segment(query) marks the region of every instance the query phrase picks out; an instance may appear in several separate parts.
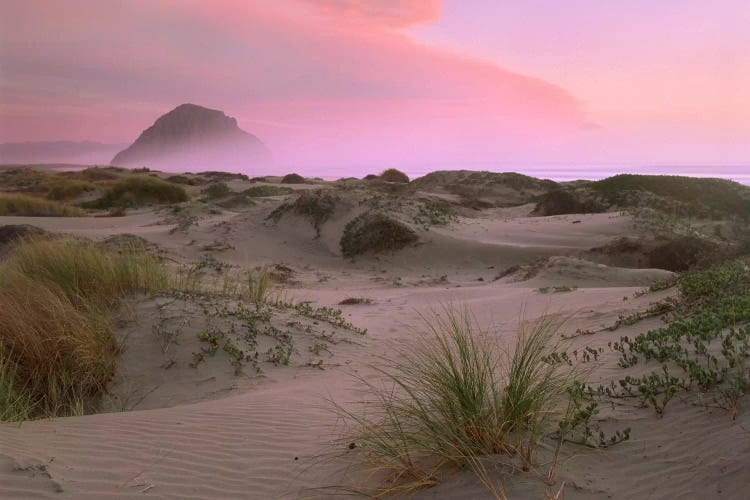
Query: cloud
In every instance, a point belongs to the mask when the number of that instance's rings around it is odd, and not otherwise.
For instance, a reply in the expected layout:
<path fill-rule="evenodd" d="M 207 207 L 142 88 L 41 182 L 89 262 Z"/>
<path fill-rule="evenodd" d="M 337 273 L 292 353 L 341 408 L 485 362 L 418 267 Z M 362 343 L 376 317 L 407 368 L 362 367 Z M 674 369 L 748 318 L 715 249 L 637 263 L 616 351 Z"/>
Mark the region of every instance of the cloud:
<path fill-rule="evenodd" d="M 313 8 L 336 18 L 351 21 L 401 28 L 425 23 L 437 20 L 441 12 L 441 0 L 379 0 L 374 2 L 366 0 L 299 0 Z"/>
<path fill-rule="evenodd" d="M 439 14 L 440 2 L 423 0 L 360 2 L 352 0 L 212 0 L 130 0 L 126 2 L 97 2 L 66 0 L 53 8 L 44 0 L 26 0 L 8 9 L 0 30 L 0 67 L 3 71 L 0 104 L 0 141 L 55 139 L 115 141 L 131 140 L 159 115 L 186 101 L 223 110 L 239 119 L 240 125 L 267 141 L 278 159 L 306 163 L 370 161 L 389 162 L 458 158 L 473 154 L 494 157 L 545 144 L 578 132 L 587 119 L 578 101 L 560 86 L 477 59 L 417 43 L 401 28 L 432 19 Z"/>

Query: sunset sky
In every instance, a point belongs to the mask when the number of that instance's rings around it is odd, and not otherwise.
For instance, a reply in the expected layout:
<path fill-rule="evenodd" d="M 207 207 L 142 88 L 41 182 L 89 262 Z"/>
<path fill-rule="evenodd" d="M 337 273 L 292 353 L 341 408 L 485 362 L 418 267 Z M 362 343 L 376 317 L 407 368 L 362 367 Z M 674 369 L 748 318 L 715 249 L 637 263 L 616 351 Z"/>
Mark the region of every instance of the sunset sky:
<path fill-rule="evenodd" d="M 62 140 L 129 143 L 159 116 L 185 101 L 223 110 L 267 143 L 280 163 L 313 165 L 456 164 L 487 161 L 516 162 L 749 165 L 750 157 L 750 2 L 746 0 L 631 0 L 618 2 L 597 0 L 236 0 L 0 0 L 0 142 Z"/>

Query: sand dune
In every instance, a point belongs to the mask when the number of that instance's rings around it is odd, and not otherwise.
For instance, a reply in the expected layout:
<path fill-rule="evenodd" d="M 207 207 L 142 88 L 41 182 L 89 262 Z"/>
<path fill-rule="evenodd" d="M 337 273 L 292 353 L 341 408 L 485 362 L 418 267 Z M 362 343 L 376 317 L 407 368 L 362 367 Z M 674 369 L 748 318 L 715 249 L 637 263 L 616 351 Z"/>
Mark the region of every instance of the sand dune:
<path fill-rule="evenodd" d="M 343 259 L 338 243 L 356 209 L 340 211 L 323 225 L 320 238 L 305 217 L 288 217 L 276 224 L 266 218 L 285 198 L 274 196 L 242 209 L 211 211 L 189 206 L 182 212 L 194 217 L 186 226 L 168 209 L 137 209 L 122 217 L 80 218 L 0 217 L 0 224 L 32 224 L 46 230 L 100 240 L 127 232 L 157 245 L 175 264 L 198 261 L 209 256 L 238 270 L 282 263 L 285 279 L 279 285 L 294 300 L 343 309 L 345 318 L 368 334 L 335 330 L 339 342 L 312 356 L 318 322 L 302 322 L 294 334 L 296 354 L 288 367 L 264 363 L 262 375 L 247 370 L 238 377 L 222 352 L 196 368 L 190 367 L 191 355 L 202 347 L 197 335 L 209 328 L 200 312 L 204 304 L 191 298 L 133 298 L 123 312 L 138 317 L 117 330 L 126 347 L 104 414 L 0 425 L 0 498 L 330 498 L 335 491 L 327 489 L 353 477 L 347 467 L 346 450 L 333 447 L 337 421 L 326 400 L 352 401 L 360 397 L 353 373 L 364 373 L 378 355 L 399 356 L 393 345 L 424 333 L 422 316 L 445 304 L 465 304 L 499 344 L 508 348 L 515 345 L 519 315 L 531 320 L 548 313 L 570 318 L 563 332 L 600 331 L 596 336 L 576 337 L 573 346 L 604 346 L 624 335 L 634 336 L 660 324 L 657 317 L 612 332 L 603 330 L 621 317 L 636 313 L 675 293 L 670 289 L 634 296 L 651 283 L 674 276 L 668 270 L 615 268 L 585 260 L 586 252 L 622 236 L 639 237 L 632 219 L 619 213 L 532 217 L 530 206 L 490 209 L 425 229 L 415 226 L 420 242 L 403 250 Z M 750 483 L 750 416 L 742 412 L 735 423 L 720 411 L 712 412 L 677 401 L 678 408 L 659 419 L 635 408 L 603 415 L 608 426 L 631 425 L 634 439 L 608 451 L 566 448 L 561 469 L 566 498 L 742 498 Z M 462 472 L 434 488 L 420 492 L 418 498 L 490 498 L 475 476 Z M 504 478 L 510 498 L 542 498 L 545 484 L 534 473 Z M 593 378 L 600 381 L 616 375 L 601 363 L 594 367 Z M 370 304 L 337 306 L 346 297 L 368 297 Z M 179 332 L 165 350 L 159 328 Z M 279 327 L 299 320 L 291 313 L 278 315 Z M 544 287 L 571 287 L 564 293 L 541 293 Z M 497 278 L 514 265 L 516 270 Z"/>

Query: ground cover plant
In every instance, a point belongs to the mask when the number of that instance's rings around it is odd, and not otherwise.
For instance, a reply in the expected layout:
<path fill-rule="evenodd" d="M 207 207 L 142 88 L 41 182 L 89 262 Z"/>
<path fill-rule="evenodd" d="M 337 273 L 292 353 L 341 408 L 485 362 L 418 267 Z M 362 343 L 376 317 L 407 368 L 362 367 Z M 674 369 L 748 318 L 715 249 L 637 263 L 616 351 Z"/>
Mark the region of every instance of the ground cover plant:
<path fill-rule="evenodd" d="M 647 311 L 622 318 L 608 330 L 613 331 L 623 325 L 631 325 L 645 318 L 660 314 L 665 322 L 663 326 L 633 337 L 623 336 L 617 341 L 609 342 L 607 347 L 618 356 L 617 365 L 627 373 L 620 378 L 599 386 L 585 386 L 581 394 L 591 405 L 616 400 L 622 403 L 630 401 L 639 406 L 653 408 L 658 416 L 663 415 L 671 401 L 679 394 L 684 401 L 703 406 L 712 406 L 726 409 L 734 418 L 741 409 L 744 396 L 750 391 L 750 364 L 746 361 L 750 355 L 750 259 L 740 259 L 726 262 L 711 269 L 682 276 L 677 283 L 678 294 L 675 299 L 652 305 Z M 583 357 L 596 360 L 604 352 L 588 347 L 572 355 L 562 352 L 557 360 L 566 362 Z"/>
<path fill-rule="evenodd" d="M 20 419 L 84 413 L 96 404 L 114 373 L 119 347 L 114 337 L 112 315 L 120 300 L 127 294 L 139 291 L 151 291 L 168 286 L 166 268 L 156 259 L 140 252 L 110 253 L 89 240 L 55 239 L 28 239 L 17 243 L 10 258 L 0 265 L 0 416 L 9 419 Z"/>

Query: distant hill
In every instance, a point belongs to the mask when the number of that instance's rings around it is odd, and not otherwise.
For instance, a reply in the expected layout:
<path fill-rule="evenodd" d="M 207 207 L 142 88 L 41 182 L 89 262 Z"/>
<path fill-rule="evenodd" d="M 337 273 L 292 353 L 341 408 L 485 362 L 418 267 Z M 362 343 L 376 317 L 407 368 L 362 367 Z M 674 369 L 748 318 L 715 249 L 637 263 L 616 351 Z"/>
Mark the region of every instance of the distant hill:
<path fill-rule="evenodd" d="M 60 141 L 52 142 L 36 142 L 0 143 L 0 164 L 27 164 L 50 163 L 86 164 L 107 164 L 115 153 L 123 148 L 124 144 L 108 144 L 86 141 L 82 142 Z"/>
<path fill-rule="evenodd" d="M 193 104 L 183 104 L 157 119 L 154 124 L 141 133 L 134 143 L 116 155 L 111 161 L 112 165 L 131 167 L 147 166 L 151 168 L 174 170 L 225 170 L 248 169 L 269 164 L 272 158 L 267 147 L 255 136 L 242 130 L 238 127 L 236 119 L 226 116 L 222 111 L 209 109 Z"/>

